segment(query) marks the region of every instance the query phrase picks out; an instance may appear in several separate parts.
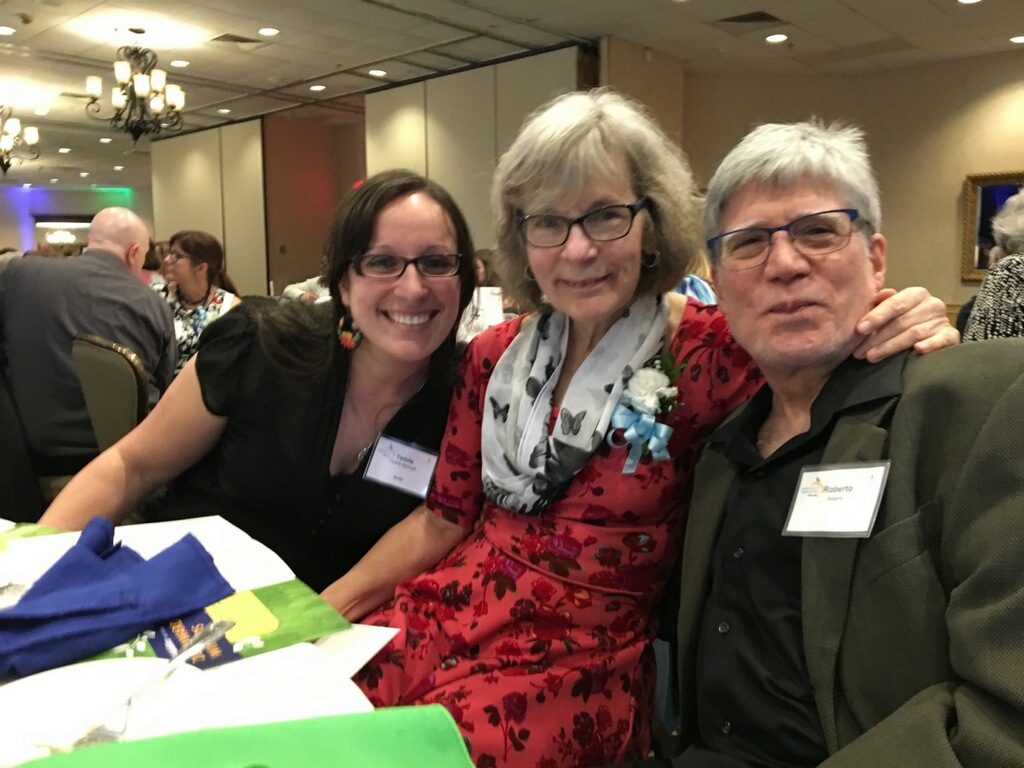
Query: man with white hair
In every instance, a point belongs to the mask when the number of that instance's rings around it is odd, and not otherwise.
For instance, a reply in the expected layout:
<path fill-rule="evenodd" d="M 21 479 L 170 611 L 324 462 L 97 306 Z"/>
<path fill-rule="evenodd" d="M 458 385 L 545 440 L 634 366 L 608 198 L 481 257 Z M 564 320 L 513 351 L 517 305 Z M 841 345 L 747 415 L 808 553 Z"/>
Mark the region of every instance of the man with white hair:
<path fill-rule="evenodd" d="M 94 334 L 130 347 L 140 358 L 150 375 L 150 405 L 170 383 L 175 361 L 176 349 L 172 318 L 168 305 L 139 279 L 150 238 L 145 224 L 134 212 L 124 208 L 106 208 L 95 215 L 90 226 L 86 249 L 79 257 L 63 259 L 25 258 L 14 260 L 0 274 L 0 340 L 5 348 L 7 377 L 39 474 L 70 474 L 97 454 L 97 445 L 71 358 L 71 343 L 77 335 Z"/>
<path fill-rule="evenodd" d="M 734 335 L 763 371 L 766 386 L 711 434 L 696 472 L 682 560 L 677 633 L 682 716 L 673 767 L 765 768 L 778 766 L 977 768 L 1024 766 L 1024 455 L 1019 436 L 1024 427 L 1024 346 L 1019 339 L 960 346 L 919 358 L 910 351 L 871 366 L 854 355 L 863 338 L 856 327 L 884 282 L 887 242 L 880 230 L 879 194 L 859 129 L 802 123 L 757 127 L 726 157 L 709 185 L 705 221 L 716 292 Z"/>

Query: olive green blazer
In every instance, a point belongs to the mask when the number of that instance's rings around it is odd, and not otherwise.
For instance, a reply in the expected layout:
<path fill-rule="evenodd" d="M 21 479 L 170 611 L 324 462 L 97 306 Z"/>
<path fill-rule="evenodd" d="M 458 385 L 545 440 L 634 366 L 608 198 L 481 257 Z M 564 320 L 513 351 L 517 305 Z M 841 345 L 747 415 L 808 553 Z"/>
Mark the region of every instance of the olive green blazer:
<path fill-rule="evenodd" d="M 865 539 L 805 538 L 802 550 L 803 637 L 808 670 L 829 753 L 827 768 L 898 766 L 1000 768 L 1024 764 L 1024 355 L 1024 339 L 969 343 L 922 357 L 910 356 L 903 371 L 903 394 L 851 408 L 842 414 L 828 442 L 823 463 L 892 460 L 882 505 L 871 536 Z M 737 471 L 720 453 L 708 448 L 698 465 L 683 554 L 678 625 L 682 747 L 697 740 L 695 681 L 699 623 L 710 584 L 710 561 L 728 489 Z"/>

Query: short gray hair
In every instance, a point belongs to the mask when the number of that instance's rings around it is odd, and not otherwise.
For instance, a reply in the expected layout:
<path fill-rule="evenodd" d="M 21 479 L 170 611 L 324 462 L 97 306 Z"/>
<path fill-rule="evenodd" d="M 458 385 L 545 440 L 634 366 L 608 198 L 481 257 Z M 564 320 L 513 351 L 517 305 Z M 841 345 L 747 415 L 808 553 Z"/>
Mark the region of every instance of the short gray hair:
<path fill-rule="evenodd" d="M 810 121 L 788 124 L 773 123 L 760 125 L 749 133 L 727 154 L 709 183 L 704 210 L 704 231 L 706 240 L 722 233 L 721 214 L 729 199 L 748 183 L 759 182 L 780 187 L 792 185 L 802 178 L 812 178 L 834 185 L 847 201 L 876 232 L 881 226 L 881 207 L 877 181 L 872 170 L 863 132 L 859 128 L 838 123 L 827 125 L 816 119 Z"/>
<path fill-rule="evenodd" d="M 996 245 L 1001 248 L 1007 254 L 1013 254 L 1024 253 L 1024 190 L 1019 190 L 1016 194 L 1008 198 L 1002 207 L 991 220 L 992 229 Z"/>
<path fill-rule="evenodd" d="M 637 294 L 654 294 L 673 290 L 690 268 L 701 248 L 697 240 L 698 201 L 691 172 L 681 150 L 673 144 L 639 104 L 606 88 L 563 95 L 544 105 L 528 117 L 512 145 L 499 160 L 492 185 L 492 206 L 496 216 L 497 246 L 492 261 L 505 291 L 525 309 L 536 309 L 544 303 L 538 285 L 527 272 L 526 248 L 519 231 L 519 214 L 551 206 L 559 197 L 580 189 L 596 178 L 613 177 L 621 171 L 615 164 L 625 159 L 634 193 L 648 199 L 649 224 L 644 230 L 643 251 L 658 254 L 653 266 L 642 270 Z"/>

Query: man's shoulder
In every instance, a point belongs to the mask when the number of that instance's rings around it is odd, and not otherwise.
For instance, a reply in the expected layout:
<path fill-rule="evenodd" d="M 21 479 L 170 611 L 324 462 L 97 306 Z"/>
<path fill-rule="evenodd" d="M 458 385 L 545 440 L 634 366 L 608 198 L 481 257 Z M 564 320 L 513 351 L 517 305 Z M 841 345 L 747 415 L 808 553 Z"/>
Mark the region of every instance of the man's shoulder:
<path fill-rule="evenodd" d="M 1024 378 L 1024 338 L 1005 338 L 976 342 L 970 342 L 923 356 L 911 356 L 904 370 L 904 388 L 902 399 L 919 400 L 945 411 L 943 418 L 955 417 L 957 404 L 968 405 L 972 410 L 980 404 L 993 404 L 1016 383 Z"/>

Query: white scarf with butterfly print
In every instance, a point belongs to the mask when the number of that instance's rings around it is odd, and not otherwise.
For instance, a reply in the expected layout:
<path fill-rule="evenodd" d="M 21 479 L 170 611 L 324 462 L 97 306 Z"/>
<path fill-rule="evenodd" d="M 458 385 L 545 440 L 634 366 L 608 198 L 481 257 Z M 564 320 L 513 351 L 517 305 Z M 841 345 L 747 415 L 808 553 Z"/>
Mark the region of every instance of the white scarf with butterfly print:
<path fill-rule="evenodd" d="M 561 494 L 605 438 L 613 412 L 631 375 L 658 354 L 662 346 L 668 309 L 660 297 L 639 297 L 622 318 L 614 323 L 576 371 L 565 394 L 553 433 L 548 434 L 554 390 L 562 369 L 571 321 L 562 313 L 553 311 L 528 317 L 523 322 L 519 333 L 496 363 L 486 388 L 482 429 L 482 468 L 484 493 L 492 503 L 519 514 L 538 515 Z"/>

